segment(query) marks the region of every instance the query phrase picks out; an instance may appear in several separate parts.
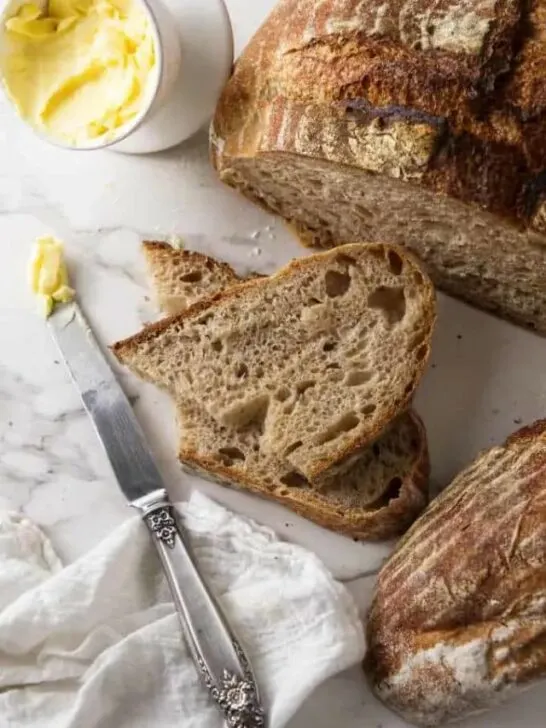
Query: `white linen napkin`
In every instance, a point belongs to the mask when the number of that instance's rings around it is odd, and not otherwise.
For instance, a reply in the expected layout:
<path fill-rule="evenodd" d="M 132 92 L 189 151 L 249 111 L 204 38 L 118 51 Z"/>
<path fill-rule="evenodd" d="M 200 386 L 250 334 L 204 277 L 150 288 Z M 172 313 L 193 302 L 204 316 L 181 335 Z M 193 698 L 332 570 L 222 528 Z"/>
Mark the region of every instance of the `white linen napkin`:
<path fill-rule="evenodd" d="M 201 684 L 181 637 L 179 625 L 149 533 L 137 516 L 122 524 L 105 541 L 75 563 L 63 568 L 44 534 L 26 518 L 0 514 L 0 721 L 3 728 L 218 728 L 223 724 Z M 316 556 L 300 547 L 278 541 L 273 532 L 232 513 L 197 492 L 189 502 L 179 506 L 198 561 L 250 655 L 269 715 L 271 728 L 281 728 L 315 688 L 327 678 L 363 659 L 364 633 L 352 597 L 330 574 Z"/>

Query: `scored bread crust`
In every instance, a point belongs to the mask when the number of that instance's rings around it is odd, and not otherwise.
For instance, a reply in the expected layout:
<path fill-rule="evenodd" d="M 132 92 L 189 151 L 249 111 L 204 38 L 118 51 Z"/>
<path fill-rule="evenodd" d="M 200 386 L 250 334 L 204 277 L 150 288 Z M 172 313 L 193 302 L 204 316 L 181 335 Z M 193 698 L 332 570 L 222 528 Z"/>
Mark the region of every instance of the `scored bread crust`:
<path fill-rule="evenodd" d="M 268 279 L 251 280 L 231 287 L 210 298 L 197 302 L 181 314 L 152 324 L 136 335 L 113 345 L 112 350 L 119 360 L 128 364 L 144 378 L 162 384 L 158 364 L 153 362 L 154 344 L 164 334 L 169 334 L 171 330 L 175 336 L 185 325 L 189 325 L 198 320 L 201 314 L 227 302 L 244 302 L 247 297 L 254 297 L 263 285 L 276 286 L 282 281 L 302 274 L 307 270 L 313 270 L 319 262 L 326 264 L 334 257 L 358 251 L 371 257 L 381 254 L 387 259 L 388 252 L 394 252 L 408 269 L 419 273 L 421 300 L 419 326 L 421 333 L 418 344 L 420 354 L 411 363 L 412 369 L 404 391 L 384 404 L 381 418 L 376 416 L 374 420 L 365 422 L 365 431 L 359 426 L 350 431 L 341 444 L 335 439 L 324 453 L 315 455 L 311 462 L 296 466 L 309 480 L 314 480 L 378 437 L 389 423 L 407 409 L 417 385 L 424 371 L 430 351 L 430 339 L 436 315 L 434 291 L 429 281 L 424 278 L 416 261 L 404 249 L 376 244 L 346 246 L 334 251 L 295 260 Z M 289 459 L 294 462 L 299 453 L 295 452 Z M 163 386 L 168 388 L 169 384 L 163 381 Z"/>
<path fill-rule="evenodd" d="M 301 479 L 285 482 L 282 475 L 291 472 L 284 465 L 266 460 L 260 468 L 252 457 L 252 440 L 238 438 L 218 425 L 196 403 L 192 418 L 178 407 L 179 437 L 179 458 L 185 468 L 225 485 L 244 489 L 282 504 L 319 525 L 357 539 L 375 540 L 392 538 L 404 532 L 424 508 L 428 500 L 429 462 L 426 431 L 415 411 L 404 414 L 376 444 L 361 454 L 355 454 L 352 465 L 347 466 L 343 474 L 334 475 L 320 484 L 320 493 Z M 197 252 L 174 249 L 166 243 L 144 242 L 143 249 L 153 289 L 164 313 L 179 313 L 201 298 L 219 291 L 230 279 L 232 284 L 241 280 L 232 268 L 221 262 Z M 246 449 L 245 462 L 222 455 L 222 447 L 226 443 Z M 179 279 L 192 271 L 193 284 Z M 381 463 L 382 484 L 374 466 Z M 391 455 L 385 460 L 385 452 Z"/>
<path fill-rule="evenodd" d="M 464 22 L 453 23 L 452 30 L 461 34 L 443 48 L 411 48 L 424 40 L 416 32 L 421 21 L 417 15 L 405 34 L 399 31 L 405 4 L 395 0 L 358 3 L 353 0 L 328 0 L 322 4 L 318 18 L 313 0 L 281 0 L 244 50 L 218 104 L 213 124 L 212 159 L 219 172 L 229 165 L 229 158 L 272 152 L 306 152 L 296 139 L 302 133 L 296 116 L 303 115 L 312 124 L 324 117 L 339 125 L 339 140 L 331 139 L 331 147 L 344 147 L 343 126 L 352 117 L 363 128 L 378 121 L 419 134 L 422 126 L 434 137 L 419 181 L 437 191 L 527 221 L 538 202 L 539 186 L 533 185 L 546 167 L 546 93 L 544 89 L 544 64 L 546 60 L 546 6 L 543 0 L 534 0 L 529 12 L 519 0 L 496 2 L 454 0 L 441 6 L 429 0 L 419 0 L 411 13 L 421 12 L 431 26 L 447 28 L 449 11 L 475 17 L 484 14 L 482 26 L 465 35 Z M 525 133 L 528 119 L 540 127 L 531 135 Z M 478 157 L 482 170 L 478 181 L 473 160 Z M 502 93 L 497 89 L 499 75 L 502 79 Z M 532 150 L 525 146 L 534 140 Z M 519 42 L 520 54 L 514 53 Z"/>
<path fill-rule="evenodd" d="M 546 419 L 515 432 L 503 445 L 483 453 L 433 502 L 410 529 L 380 573 L 368 619 L 368 650 L 365 667 L 377 696 L 412 723 L 424 726 L 435 726 L 490 707 L 546 675 Z"/>
<path fill-rule="evenodd" d="M 487 2 L 460 0 L 440 4 L 422 0 L 412 5 L 410 18 L 407 3 L 388 1 L 324 0 L 318 9 L 312 0 L 281 0 L 242 54 L 218 104 L 211 130 L 211 159 L 222 180 L 271 212 L 282 215 L 297 231 L 303 244 L 324 247 L 365 238 L 408 245 L 425 263 L 435 283 L 449 294 L 546 333 L 546 299 L 541 282 L 545 278 L 546 222 L 546 0 Z M 376 184 L 378 175 L 391 186 L 378 199 L 356 191 Z M 326 193 L 310 200 L 308 185 L 323 185 Z M 347 222 L 332 220 L 341 205 L 347 202 Z M 296 179 L 299 166 L 311 181 Z M 292 188 L 278 171 L 297 181 Z M 416 225 L 415 233 L 407 229 L 404 218 Z M 389 220 L 381 213 L 384 207 L 392 208 Z M 289 207 L 284 199 L 290 193 L 295 199 Z M 399 209 L 398 229 L 391 224 Z M 425 27 L 434 30 L 436 35 L 423 35 Z M 305 203 L 314 206 L 312 214 L 305 210 Z M 353 211 L 362 205 L 362 216 Z"/>

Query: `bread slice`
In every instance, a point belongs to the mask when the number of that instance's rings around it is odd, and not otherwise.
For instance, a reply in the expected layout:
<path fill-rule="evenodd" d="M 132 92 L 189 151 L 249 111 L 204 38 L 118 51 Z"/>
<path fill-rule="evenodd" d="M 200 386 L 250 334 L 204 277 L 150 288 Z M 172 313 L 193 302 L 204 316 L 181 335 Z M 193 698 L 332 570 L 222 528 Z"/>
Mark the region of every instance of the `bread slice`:
<path fill-rule="evenodd" d="M 288 462 L 310 481 L 336 467 L 359 449 L 377 438 L 391 421 L 406 410 L 428 359 L 435 312 L 434 289 L 412 258 L 393 246 L 357 244 L 295 261 L 274 276 L 237 285 L 175 317 L 165 320 L 114 346 L 116 356 L 144 378 L 168 389 L 179 403 L 199 391 L 200 404 L 219 425 L 240 430 L 252 422 L 261 423 L 261 450 Z"/>
<path fill-rule="evenodd" d="M 179 409 L 180 440 L 179 457 L 185 467 L 207 478 L 272 499 L 319 525 L 357 539 L 376 540 L 392 538 L 404 532 L 425 507 L 428 501 L 429 462 L 426 435 L 422 422 L 414 412 L 403 414 L 395 424 L 372 445 L 360 452 L 346 471 L 323 479 L 320 485 L 312 484 L 286 462 L 260 451 L 260 430 L 252 424 L 239 431 L 221 426 L 193 401 Z"/>
<path fill-rule="evenodd" d="M 368 540 L 392 538 L 404 532 L 427 504 L 429 465 L 426 432 L 418 416 L 413 412 L 405 414 L 374 444 L 355 455 L 343 474 L 327 477 L 312 485 L 280 459 L 262 454 L 260 450 L 260 429 L 252 425 L 239 432 L 219 426 L 194 400 L 178 410 L 179 430 L 179 457 L 185 467 L 210 479 L 273 499 L 312 521 L 355 538 Z M 164 243 L 144 243 L 143 247 L 149 273 L 156 296 L 166 313 L 181 313 L 190 305 L 219 290 L 228 270 L 233 281 L 240 280 L 229 267 L 204 255 L 185 250 L 176 250 Z M 178 279 L 190 269 L 199 273 L 194 284 Z"/>
<path fill-rule="evenodd" d="M 142 247 L 156 299 L 162 311 L 169 315 L 173 315 L 185 310 L 191 305 L 201 299 L 215 294 L 224 289 L 242 280 L 227 263 L 221 262 L 200 253 L 183 249 L 179 250 L 166 243 L 146 241 Z"/>
<path fill-rule="evenodd" d="M 437 726 L 492 707 L 546 676 L 546 420 L 516 431 L 502 446 L 495 447 L 476 458 L 428 508 L 410 529 L 380 573 L 368 620 L 368 651 L 365 665 L 377 696 L 409 722 L 423 726 Z"/>

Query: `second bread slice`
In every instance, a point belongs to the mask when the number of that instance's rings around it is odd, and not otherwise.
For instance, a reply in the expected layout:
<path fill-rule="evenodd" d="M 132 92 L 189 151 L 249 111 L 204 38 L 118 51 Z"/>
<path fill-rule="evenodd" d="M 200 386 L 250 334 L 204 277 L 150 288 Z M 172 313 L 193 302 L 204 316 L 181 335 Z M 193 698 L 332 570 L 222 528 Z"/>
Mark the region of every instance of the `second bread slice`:
<path fill-rule="evenodd" d="M 435 313 L 434 290 L 414 259 L 397 247 L 375 244 L 356 244 L 294 261 L 274 276 L 236 285 L 172 318 L 160 322 L 113 347 L 117 356 L 141 376 L 169 390 L 179 403 L 197 392 L 202 408 L 220 425 L 240 431 L 251 423 L 260 424 L 262 451 L 284 460 L 311 481 L 334 469 L 356 451 L 378 437 L 388 424 L 407 408 L 428 358 Z"/>

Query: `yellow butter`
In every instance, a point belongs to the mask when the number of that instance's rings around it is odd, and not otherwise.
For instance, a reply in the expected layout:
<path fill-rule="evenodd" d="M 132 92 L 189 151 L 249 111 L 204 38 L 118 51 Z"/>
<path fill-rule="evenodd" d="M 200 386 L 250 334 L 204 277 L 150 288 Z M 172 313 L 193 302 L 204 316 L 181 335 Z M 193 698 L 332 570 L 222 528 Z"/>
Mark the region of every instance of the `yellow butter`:
<path fill-rule="evenodd" d="M 69 285 L 68 275 L 63 253 L 63 244 L 58 240 L 49 236 L 37 238 L 29 268 L 29 279 L 31 290 L 38 298 L 39 309 L 43 316 L 47 318 L 53 310 L 55 303 L 68 303 L 74 298 L 75 292 Z"/>
<path fill-rule="evenodd" d="M 36 128 L 63 142 L 82 147 L 96 139 L 114 140 L 124 127 L 136 117 L 147 101 L 156 65 L 155 41 L 148 16 L 136 0 L 51 0 L 43 13 L 33 2 L 23 5 L 16 14 L 5 22 L 8 49 L 2 69 L 6 89 L 22 117 Z"/>

